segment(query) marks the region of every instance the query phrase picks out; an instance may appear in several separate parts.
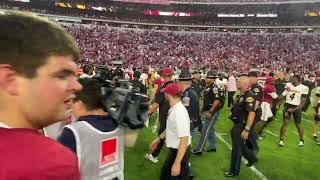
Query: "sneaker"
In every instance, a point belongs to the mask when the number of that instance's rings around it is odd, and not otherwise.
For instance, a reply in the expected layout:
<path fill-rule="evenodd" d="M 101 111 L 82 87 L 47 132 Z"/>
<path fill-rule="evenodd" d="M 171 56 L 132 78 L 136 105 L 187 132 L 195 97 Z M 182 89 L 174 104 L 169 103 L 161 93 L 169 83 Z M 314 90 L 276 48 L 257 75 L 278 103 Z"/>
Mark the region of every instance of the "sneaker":
<path fill-rule="evenodd" d="M 230 172 L 232 171 L 229 171 L 225 172 L 224 176 L 227 177 L 235 177 L 239 175 L 236 173 Z"/>
<path fill-rule="evenodd" d="M 216 148 L 209 148 L 204 151 L 208 152 L 216 152 L 217 151 Z"/>
<path fill-rule="evenodd" d="M 313 140 L 316 142 L 319 142 L 319 138 L 317 136 L 313 136 Z"/>
<path fill-rule="evenodd" d="M 285 141 L 281 140 L 280 139 L 279 146 L 284 147 L 284 142 Z"/>
<path fill-rule="evenodd" d="M 298 146 L 303 147 L 304 146 L 304 142 L 303 141 L 299 141 L 299 142 Z"/>
<path fill-rule="evenodd" d="M 201 151 L 193 150 L 195 149 L 191 150 L 191 153 L 195 155 L 202 155 L 202 152 Z"/>
<path fill-rule="evenodd" d="M 253 160 L 255 161 L 248 161 L 247 166 L 248 167 L 254 166 L 252 165 L 257 162 L 258 162 L 258 159 Z"/>
<path fill-rule="evenodd" d="M 263 140 L 263 137 L 261 136 L 258 137 L 259 140 Z"/>
<path fill-rule="evenodd" d="M 157 157 L 153 157 L 152 154 L 147 154 L 146 153 L 145 158 L 154 163 L 157 163 L 158 162 L 158 158 Z"/>

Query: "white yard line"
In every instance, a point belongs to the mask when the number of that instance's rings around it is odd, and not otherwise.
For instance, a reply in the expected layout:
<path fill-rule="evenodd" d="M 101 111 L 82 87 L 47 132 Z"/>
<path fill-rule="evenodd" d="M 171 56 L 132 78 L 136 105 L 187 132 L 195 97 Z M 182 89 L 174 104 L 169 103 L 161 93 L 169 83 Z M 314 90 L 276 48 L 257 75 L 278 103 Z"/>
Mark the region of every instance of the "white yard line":
<path fill-rule="evenodd" d="M 227 136 L 229 134 L 225 133 L 216 133 L 217 137 L 218 135 L 221 136 Z"/>
<path fill-rule="evenodd" d="M 278 135 L 268 130 L 266 130 L 264 131 L 270 134 L 275 137 L 278 137 Z"/>
<path fill-rule="evenodd" d="M 310 123 L 313 123 L 313 121 L 303 118 L 302 119 L 302 120 Z"/>
<path fill-rule="evenodd" d="M 267 177 L 263 174 L 257 169 L 253 166 L 250 167 L 250 168 L 259 178 L 263 180 L 267 180 Z M 217 138 L 221 141 L 231 150 L 232 150 L 232 147 L 231 146 L 221 135 L 217 134 Z M 245 163 L 246 161 L 243 159 L 241 160 Z"/>

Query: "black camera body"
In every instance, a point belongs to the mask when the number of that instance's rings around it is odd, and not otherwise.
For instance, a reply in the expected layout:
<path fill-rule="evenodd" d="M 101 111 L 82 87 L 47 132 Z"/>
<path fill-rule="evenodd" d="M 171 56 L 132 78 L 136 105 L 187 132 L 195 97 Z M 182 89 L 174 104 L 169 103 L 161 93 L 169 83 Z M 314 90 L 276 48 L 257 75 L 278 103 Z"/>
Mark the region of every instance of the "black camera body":
<path fill-rule="evenodd" d="M 118 77 L 113 77 L 112 82 L 108 78 L 108 73 L 106 69 L 102 67 L 98 67 L 95 72 L 95 76 L 92 78 L 99 80 L 102 85 L 102 90 L 103 98 L 101 102 L 106 111 L 110 113 L 113 118 L 117 121 L 117 123 L 128 127 L 131 129 L 139 129 L 144 127 L 144 124 L 148 119 L 147 113 L 150 105 L 148 96 L 141 94 L 134 89 L 130 88 L 131 87 L 129 82 L 125 80 L 122 80 Z"/>

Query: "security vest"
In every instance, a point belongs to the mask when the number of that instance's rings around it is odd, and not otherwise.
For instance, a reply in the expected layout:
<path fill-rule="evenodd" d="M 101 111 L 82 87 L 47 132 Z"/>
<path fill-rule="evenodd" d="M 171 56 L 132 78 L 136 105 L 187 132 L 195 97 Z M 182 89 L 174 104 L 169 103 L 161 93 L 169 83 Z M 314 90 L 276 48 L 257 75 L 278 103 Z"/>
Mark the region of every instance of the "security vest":
<path fill-rule="evenodd" d="M 108 132 L 103 132 L 98 130 L 91 125 L 87 122 L 83 121 L 78 121 L 78 122 L 67 125 L 66 128 L 69 128 L 73 133 L 75 137 L 76 141 L 77 154 L 82 180 L 124 180 L 124 175 L 123 173 L 124 169 L 124 136 L 123 138 L 124 131 L 122 127 L 117 127 L 114 131 Z"/>

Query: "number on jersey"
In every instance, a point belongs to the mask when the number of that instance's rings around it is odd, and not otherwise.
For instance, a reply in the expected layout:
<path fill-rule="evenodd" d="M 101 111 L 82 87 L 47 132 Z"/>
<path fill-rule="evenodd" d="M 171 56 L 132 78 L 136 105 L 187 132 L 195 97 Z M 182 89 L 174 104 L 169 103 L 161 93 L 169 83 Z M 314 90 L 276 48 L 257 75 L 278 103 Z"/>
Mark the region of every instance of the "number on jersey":
<path fill-rule="evenodd" d="M 295 97 L 295 93 L 291 94 L 293 95 L 290 95 L 290 99 L 293 100 Z"/>

